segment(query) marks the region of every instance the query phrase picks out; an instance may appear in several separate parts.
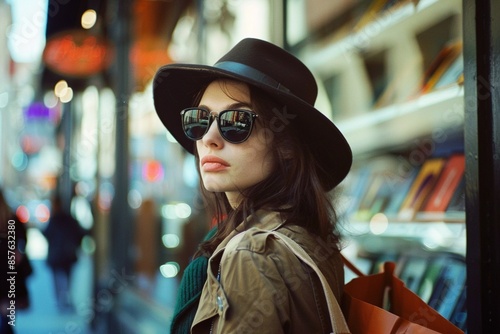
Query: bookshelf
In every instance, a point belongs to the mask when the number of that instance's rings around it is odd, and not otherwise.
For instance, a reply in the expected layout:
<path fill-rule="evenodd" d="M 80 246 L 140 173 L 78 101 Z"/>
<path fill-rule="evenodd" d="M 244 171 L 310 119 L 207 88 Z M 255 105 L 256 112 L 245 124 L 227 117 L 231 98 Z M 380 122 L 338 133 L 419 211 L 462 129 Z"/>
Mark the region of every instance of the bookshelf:
<path fill-rule="evenodd" d="M 365 116 L 366 112 L 377 110 L 376 102 L 380 105 L 392 105 L 406 102 L 419 96 L 425 70 L 438 55 L 446 43 L 461 39 L 461 0 L 435 0 L 403 1 L 393 9 L 389 9 L 358 30 L 354 31 L 357 21 L 345 24 L 351 27 L 342 29 L 339 38 L 334 31 L 331 38 L 326 37 L 319 41 L 308 43 L 297 52 L 324 84 L 332 105 L 333 113 L 332 117 L 338 121 L 346 118 L 352 122 L 352 117 L 358 115 Z M 377 81 L 385 81 L 378 101 L 374 100 Z M 416 107 L 405 104 L 410 111 Z M 327 88 L 333 84 L 337 88 L 332 90 Z M 345 30 L 349 30 L 353 33 L 345 35 Z M 356 91 L 355 100 L 351 94 Z M 417 106 L 420 101 L 415 101 Z M 383 73 L 372 73 L 378 71 Z"/>
<path fill-rule="evenodd" d="M 392 10 L 373 20 L 359 31 L 355 31 L 332 43 L 327 39 L 303 51 L 301 57 L 308 60 L 310 66 L 317 71 L 341 70 L 345 65 L 350 63 L 349 56 L 354 56 L 361 51 L 382 49 L 402 43 L 402 38 L 412 39 L 420 32 L 449 16 L 462 14 L 461 0 L 420 0 L 416 6 L 413 1 L 408 1 Z M 335 33 L 331 38 L 336 39 Z"/>
<path fill-rule="evenodd" d="M 359 264 L 369 259 L 373 263 L 375 258 L 383 258 L 396 261 L 401 267 L 400 274 L 407 268 L 421 266 L 423 260 L 430 268 L 432 259 L 440 258 L 444 263 L 451 259 L 457 259 L 457 265 L 450 269 L 442 268 L 443 273 L 465 272 L 466 239 L 465 210 L 463 205 L 457 210 L 451 210 L 452 204 L 440 204 L 440 212 L 426 212 L 427 208 L 438 207 L 427 203 L 431 198 L 442 197 L 447 189 L 446 201 L 452 202 L 451 197 L 456 197 L 464 204 L 463 186 L 464 160 L 463 131 L 465 115 L 462 45 L 462 0 L 431 0 L 409 1 L 401 0 L 381 12 L 360 14 L 328 34 L 315 35 L 314 31 L 292 49 L 313 71 L 331 107 L 331 117 L 350 143 L 354 157 L 352 172 L 343 183 L 338 204 L 345 235 L 350 245 L 345 254 Z M 456 309 L 445 308 L 442 312 L 458 326 L 465 326 L 466 311 L 458 303 L 458 296 L 451 296 Z M 461 175 L 452 176 L 448 163 L 455 155 L 461 155 L 460 161 L 461 167 L 452 171 Z M 380 7 L 389 0 L 362 1 L 365 10 L 375 3 Z M 457 282 L 456 291 L 464 291 L 464 280 Z M 419 175 L 432 164 L 432 173 Z M 414 263 L 408 260 L 418 254 Z M 441 281 L 435 280 L 437 290 Z"/>
<path fill-rule="evenodd" d="M 354 156 L 382 150 L 399 143 L 404 143 L 412 139 L 432 135 L 433 129 L 440 128 L 444 129 L 457 128 L 463 126 L 464 112 L 463 86 L 455 85 L 442 90 L 435 91 L 418 97 L 413 100 L 394 104 L 366 113 L 335 122 L 346 137 L 351 146 Z"/>
<path fill-rule="evenodd" d="M 354 156 L 353 171 L 387 154 L 401 158 L 407 158 L 408 152 L 414 149 L 415 142 L 429 140 L 446 148 L 447 142 L 442 143 L 435 136 L 460 133 L 464 124 L 464 89 L 458 78 L 440 88 L 424 90 L 427 73 L 442 55 L 444 49 L 461 42 L 462 0 L 431 0 L 409 1 L 402 0 L 378 13 L 364 13 L 330 34 L 319 39 L 310 39 L 302 43 L 296 52 L 314 72 L 332 104 L 332 118 L 350 143 Z M 433 220 L 431 216 L 421 219 L 406 219 L 404 223 L 390 217 L 385 235 L 406 237 L 413 230 L 409 226 L 432 227 L 434 223 L 439 226 L 444 223 L 457 226 L 463 236 L 465 213 L 450 218 Z M 365 10 L 377 3 L 381 8 L 386 1 L 375 0 L 365 2 Z M 384 83 L 377 94 L 377 76 L 384 78 Z M 425 160 L 431 159 L 442 152 L 426 152 Z M 380 104 L 380 97 L 388 91 L 390 97 Z M 363 225 L 355 216 L 348 216 L 349 220 Z M 370 71 L 370 63 L 380 67 L 377 71 Z M 427 228 L 423 228 L 418 238 L 424 238 Z M 411 166 L 420 168 L 425 161 L 420 161 L 416 167 L 414 162 Z M 382 168 L 398 168 L 394 166 L 383 166 Z M 409 229 L 400 228 L 401 223 Z M 355 194 L 352 196 L 362 196 L 367 194 Z"/>

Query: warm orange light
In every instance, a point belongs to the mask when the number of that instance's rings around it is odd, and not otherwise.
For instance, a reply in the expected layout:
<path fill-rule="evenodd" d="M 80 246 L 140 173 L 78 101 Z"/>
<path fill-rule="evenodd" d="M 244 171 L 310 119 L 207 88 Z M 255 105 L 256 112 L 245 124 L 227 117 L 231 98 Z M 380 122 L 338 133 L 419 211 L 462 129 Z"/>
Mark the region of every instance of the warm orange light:
<path fill-rule="evenodd" d="M 36 207 L 35 214 L 39 222 L 45 223 L 49 220 L 50 216 L 50 211 L 48 207 L 44 204 L 40 204 Z"/>
<path fill-rule="evenodd" d="M 160 162 L 156 161 L 150 161 L 145 164 L 143 168 L 143 177 L 146 181 L 151 182 L 155 182 L 161 180 L 163 177 L 163 167 Z"/>
<path fill-rule="evenodd" d="M 137 87 L 139 90 L 144 88 L 154 75 L 158 69 L 160 67 L 172 62 L 167 50 L 168 50 L 168 43 L 164 37 L 160 36 L 156 37 L 152 36 L 147 37 L 143 36 L 133 44 L 130 54 L 130 61 L 132 65 Z"/>
<path fill-rule="evenodd" d="M 30 214 L 28 209 L 26 206 L 22 205 L 20 205 L 16 210 L 16 214 L 20 222 L 25 223 L 27 223 L 28 222 L 30 218 Z"/>
<path fill-rule="evenodd" d="M 110 65 L 112 56 L 110 47 L 108 43 L 98 36 L 93 35 L 83 30 L 81 31 L 69 31 L 53 37 L 48 40 L 43 54 L 43 59 L 46 65 L 52 70 L 58 73 L 78 77 L 84 77 L 93 75 L 99 73 Z"/>

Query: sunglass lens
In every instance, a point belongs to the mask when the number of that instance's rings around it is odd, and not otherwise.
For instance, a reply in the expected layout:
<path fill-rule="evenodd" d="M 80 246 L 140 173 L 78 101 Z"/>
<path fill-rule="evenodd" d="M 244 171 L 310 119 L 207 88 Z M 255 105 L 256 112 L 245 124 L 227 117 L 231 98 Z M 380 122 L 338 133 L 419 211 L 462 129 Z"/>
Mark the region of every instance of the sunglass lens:
<path fill-rule="evenodd" d="M 194 140 L 200 140 L 206 132 L 209 124 L 209 114 L 206 110 L 200 109 L 188 109 L 183 113 L 182 118 L 183 129 L 187 137 L 188 137 Z"/>
<path fill-rule="evenodd" d="M 252 114 L 248 112 L 244 111 L 225 111 L 219 115 L 219 122 L 220 130 L 224 138 L 230 142 L 235 143 L 239 143 L 245 141 L 248 137 L 250 133 L 252 125 Z"/>

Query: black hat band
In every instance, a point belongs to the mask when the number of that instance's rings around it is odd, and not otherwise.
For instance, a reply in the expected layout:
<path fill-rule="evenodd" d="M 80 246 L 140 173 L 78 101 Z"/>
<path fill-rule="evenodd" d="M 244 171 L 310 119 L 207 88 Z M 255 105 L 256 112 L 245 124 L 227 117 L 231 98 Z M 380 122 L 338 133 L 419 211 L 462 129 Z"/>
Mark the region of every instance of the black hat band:
<path fill-rule="evenodd" d="M 290 94 L 290 90 L 280 83 L 271 77 L 256 69 L 241 63 L 234 62 L 230 61 L 224 61 L 218 63 L 214 65 L 214 67 L 246 77 L 252 80 L 269 86 L 285 92 Z"/>

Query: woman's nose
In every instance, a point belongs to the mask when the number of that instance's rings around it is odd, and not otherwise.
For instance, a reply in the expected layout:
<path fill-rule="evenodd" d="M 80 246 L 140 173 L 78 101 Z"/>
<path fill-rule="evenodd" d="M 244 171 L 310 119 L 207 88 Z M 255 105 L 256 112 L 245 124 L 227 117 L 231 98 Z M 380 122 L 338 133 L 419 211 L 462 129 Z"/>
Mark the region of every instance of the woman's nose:
<path fill-rule="evenodd" d="M 201 140 L 205 146 L 209 146 L 218 148 L 222 148 L 224 143 L 224 139 L 221 136 L 219 132 L 217 123 L 217 119 L 214 119 L 209 128 Z"/>

